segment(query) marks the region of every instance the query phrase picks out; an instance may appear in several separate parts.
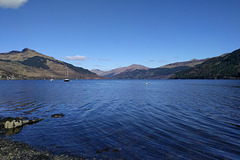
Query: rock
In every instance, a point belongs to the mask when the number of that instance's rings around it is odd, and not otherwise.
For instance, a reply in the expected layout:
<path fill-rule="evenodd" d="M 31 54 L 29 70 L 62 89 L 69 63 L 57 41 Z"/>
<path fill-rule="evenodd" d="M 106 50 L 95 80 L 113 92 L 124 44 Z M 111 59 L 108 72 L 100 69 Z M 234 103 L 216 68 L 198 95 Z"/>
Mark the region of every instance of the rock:
<path fill-rule="evenodd" d="M 50 117 L 56 118 L 59 118 L 64 116 L 66 115 L 59 113 L 61 114 L 54 114 Z"/>
<path fill-rule="evenodd" d="M 25 120 L 24 121 L 22 117 L 18 118 L 14 118 L 10 117 L 7 118 L 1 119 L 0 122 L 0 129 L 2 128 L 7 129 L 11 129 L 21 127 L 25 126 L 24 125 L 37 123 L 38 122 L 44 119 Z"/>
<path fill-rule="evenodd" d="M 23 124 L 25 125 L 29 125 L 34 124 L 44 119 L 35 119 L 33 120 L 23 120 Z"/>
<path fill-rule="evenodd" d="M 98 154 L 103 152 L 103 151 L 107 152 L 111 151 L 109 150 L 109 148 L 103 148 L 105 149 L 97 150 L 96 153 L 98 153 Z M 118 149 L 114 149 L 110 150 L 114 152 L 120 152 L 120 150 Z"/>
<path fill-rule="evenodd" d="M 0 119 L 0 134 L 5 135 L 10 135 L 19 134 L 17 133 L 21 132 L 22 128 L 26 125 L 30 125 L 38 122 L 42 120 L 44 119 L 42 119 L 26 120 L 22 120 L 25 119 L 24 117 L 20 117 L 16 118 L 8 117 L 9 118 Z M 27 119 L 29 118 L 26 118 Z"/>
<path fill-rule="evenodd" d="M 102 149 L 107 152 L 110 150 L 107 148 Z"/>
<path fill-rule="evenodd" d="M 18 118 L 7 117 L 9 118 L 5 118 L 1 120 L 0 121 L 1 121 L 0 124 L 0 128 L 10 129 L 15 128 L 22 126 L 23 126 L 23 120 L 22 120 Z"/>
<path fill-rule="evenodd" d="M 114 149 L 111 151 L 116 152 L 120 152 L 119 149 Z"/>
<path fill-rule="evenodd" d="M 96 153 L 102 153 L 102 150 L 97 150 Z"/>
<path fill-rule="evenodd" d="M 19 127 L 23 125 L 23 121 L 21 120 L 14 120 L 10 121 L 6 121 L 4 125 L 4 128 L 9 129 L 15 128 Z"/>

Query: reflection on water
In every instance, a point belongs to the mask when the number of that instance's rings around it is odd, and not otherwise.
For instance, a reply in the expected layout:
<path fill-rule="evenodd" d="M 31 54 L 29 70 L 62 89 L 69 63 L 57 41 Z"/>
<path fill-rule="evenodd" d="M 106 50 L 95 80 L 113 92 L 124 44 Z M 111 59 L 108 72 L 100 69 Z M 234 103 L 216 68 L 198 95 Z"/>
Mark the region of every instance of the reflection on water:
<path fill-rule="evenodd" d="M 8 136 L 10 135 L 14 135 L 20 133 L 22 131 L 23 127 L 16 127 L 18 128 L 6 129 L 0 129 L 0 134 Z"/>
<path fill-rule="evenodd" d="M 47 81 L 32 81 L 0 81 L 0 116 L 7 117 L 29 117 L 30 119 L 43 118 L 44 120 L 34 125 L 18 128 L 19 131 L 9 131 L 10 138 L 28 143 L 34 146 L 41 147 L 48 149 L 57 154 L 71 154 L 89 158 L 106 159 L 240 159 L 240 92 L 239 88 L 240 84 L 240 80 L 78 80 L 65 83 L 59 80 L 53 82 Z M 66 116 L 59 118 L 51 118 L 51 114 L 62 113 Z M 14 136 L 10 133 L 19 133 Z"/>
<path fill-rule="evenodd" d="M 11 117 L 1 118 L 0 116 L 0 135 L 7 135 L 5 136 L 13 135 L 17 134 L 21 132 L 24 126 L 32 125 L 37 123 L 43 120 L 44 119 L 36 119 L 30 120 L 26 117 L 19 117 L 15 118 Z"/>

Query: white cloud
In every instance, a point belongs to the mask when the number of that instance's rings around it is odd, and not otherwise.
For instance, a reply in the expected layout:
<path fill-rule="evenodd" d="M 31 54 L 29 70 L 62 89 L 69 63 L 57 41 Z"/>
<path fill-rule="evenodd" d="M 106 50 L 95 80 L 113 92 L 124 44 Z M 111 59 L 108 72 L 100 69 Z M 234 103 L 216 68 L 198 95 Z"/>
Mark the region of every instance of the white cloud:
<path fill-rule="evenodd" d="M 14 9 L 18 8 L 26 3 L 28 0 L 0 0 L 0 7 L 5 8 L 14 8 Z"/>
<path fill-rule="evenodd" d="M 77 55 L 75 56 L 66 56 L 66 60 L 78 60 L 83 61 L 88 59 L 88 58 L 84 56 Z"/>

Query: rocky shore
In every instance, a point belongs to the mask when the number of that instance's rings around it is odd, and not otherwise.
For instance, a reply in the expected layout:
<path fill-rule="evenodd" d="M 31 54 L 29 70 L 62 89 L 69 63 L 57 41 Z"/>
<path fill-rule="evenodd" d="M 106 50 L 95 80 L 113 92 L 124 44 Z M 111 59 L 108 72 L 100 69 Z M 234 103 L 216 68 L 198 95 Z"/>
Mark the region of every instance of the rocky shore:
<path fill-rule="evenodd" d="M 86 158 L 73 157 L 66 155 L 56 156 L 47 151 L 44 151 L 38 150 L 25 143 L 14 141 L 12 141 L 5 139 L 0 138 L 0 160 L 82 160 Z M 21 131 L 24 126 L 34 124 L 39 122 L 44 119 L 36 119 L 30 120 L 27 118 L 22 117 L 12 118 L 13 117 L 2 118 L 2 116 L 0 116 L 0 135 L 4 135 L 7 136 L 17 134 Z M 51 117 L 58 118 L 65 116 L 62 114 L 55 114 Z"/>
<path fill-rule="evenodd" d="M 64 155 L 58 156 L 50 154 L 48 151 L 42 151 L 35 149 L 27 144 L 25 143 L 13 141 L 11 141 L 4 139 L 0 139 L 0 159 L 3 160 L 44 160 L 83 160 L 83 158 L 73 157 L 67 156 L 69 155 Z"/>

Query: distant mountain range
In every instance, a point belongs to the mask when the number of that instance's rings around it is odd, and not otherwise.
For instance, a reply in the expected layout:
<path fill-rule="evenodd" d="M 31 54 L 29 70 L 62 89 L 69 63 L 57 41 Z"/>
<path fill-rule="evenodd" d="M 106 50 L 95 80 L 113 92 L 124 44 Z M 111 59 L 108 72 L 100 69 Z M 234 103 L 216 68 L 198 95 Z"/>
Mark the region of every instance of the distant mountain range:
<path fill-rule="evenodd" d="M 182 79 L 240 79 L 240 49 L 239 49 L 237 50 L 236 50 L 231 53 L 222 55 L 217 57 L 211 58 L 198 65 L 192 67 L 186 70 L 181 71 L 176 73 L 169 78 Z"/>
<path fill-rule="evenodd" d="M 106 78 L 112 78 L 110 79 L 115 78 L 116 80 L 116 76 L 117 76 L 122 73 L 135 71 L 136 70 L 145 70 L 149 69 L 149 68 L 142 65 L 132 64 L 134 65 L 126 66 L 128 67 L 123 67 L 115 69 L 108 71 L 102 71 L 97 69 L 93 70 L 90 70 L 93 72 L 99 75 L 100 76 L 102 76 Z"/>
<path fill-rule="evenodd" d="M 183 62 L 179 62 L 170 64 L 157 68 L 150 68 L 140 65 L 136 65 L 136 64 L 125 67 L 119 68 L 105 72 L 100 70 L 90 70 L 93 72 L 97 74 L 106 78 L 113 79 L 167 79 L 175 73 L 189 68 L 201 63 L 205 61 L 207 59 L 201 60 L 197 60 L 196 59 L 192 60 Z"/>
<path fill-rule="evenodd" d="M 179 62 L 168 64 L 164 66 L 160 67 L 161 68 L 173 68 L 185 66 L 189 67 L 193 67 L 197 65 L 202 63 L 208 59 L 209 58 L 205 59 L 200 59 L 202 60 L 193 59 L 189 61 Z"/>
<path fill-rule="evenodd" d="M 156 68 L 150 68 L 140 65 L 135 64 L 125 67 L 114 69 L 109 71 L 93 70 L 90 71 L 81 67 L 77 67 L 65 62 L 57 60 L 55 58 L 47 56 L 30 49 L 25 48 L 21 51 L 13 51 L 6 53 L 0 53 L 0 79 L 62 79 L 66 78 L 66 73 L 68 69 L 70 79 L 100 79 L 104 78 L 111 79 L 176 79 L 240 79 L 240 49 L 236 50 L 231 53 L 224 54 L 220 56 L 216 57 L 199 60 L 194 59 L 189 61 L 172 63 L 167 65 Z"/>
<path fill-rule="evenodd" d="M 148 68 L 144 66 L 138 65 L 132 65 L 127 67 L 119 68 L 109 71 L 105 72 L 100 70 L 91 70 L 95 73 L 106 78 L 113 79 L 240 79 L 240 48 L 231 53 L 227 53 L 216 57 L 199 60 L 194 59 L 189 61 L 172 63 L 158 68 Z"/>
<path fill-rule="evenodd" d="M 100 77 L 94 73 L 80 67 L 76 67 L 68 63 L 63 62 L 55 59 L 55 58 L 47 56 L 30 49 L 25 48 L 21 51 L 13 51 L 6 53 L 0 53 L 0 78 L 5 79 L 62 79 L 66 78 L 67 69 L 69 74 L 68 78 L 73 79 L 98 79 L 102 77 Z"/>

